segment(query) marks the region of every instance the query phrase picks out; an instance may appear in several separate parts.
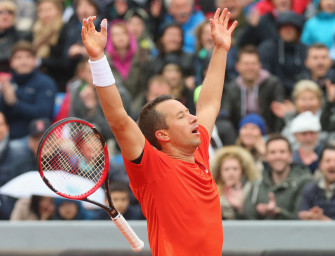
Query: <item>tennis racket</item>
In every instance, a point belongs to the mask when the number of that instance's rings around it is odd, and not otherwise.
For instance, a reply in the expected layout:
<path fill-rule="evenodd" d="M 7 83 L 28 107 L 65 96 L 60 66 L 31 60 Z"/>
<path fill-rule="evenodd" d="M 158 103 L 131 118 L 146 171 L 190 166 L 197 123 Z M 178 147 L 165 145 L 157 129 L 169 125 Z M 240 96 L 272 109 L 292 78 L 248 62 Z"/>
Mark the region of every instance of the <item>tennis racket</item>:
<path fill-rule="evenodd" d="M 94 126 L 84 120 L 76 118 L 67 118 L 59 121 L 52 125 L 44 134 L 39 143 L 37 158 L 37 163 L 41 177 L 47 186 L 58 195 L 70 199 L 85 201 L 94 204 L 103 209 L 108 213 L 115 224 L 130 244 L 133 251 L 137 252 L 143 249 L 144 243 L 138 237 L 125 219 L 115 208 L 112 203 L 109 190 L 108 174 L 109 168 L 109 159 L 107 147 L 103 138 Z M 103 183 L 105 192 L 109 207 L 95 201 L 88 199 Z"/>

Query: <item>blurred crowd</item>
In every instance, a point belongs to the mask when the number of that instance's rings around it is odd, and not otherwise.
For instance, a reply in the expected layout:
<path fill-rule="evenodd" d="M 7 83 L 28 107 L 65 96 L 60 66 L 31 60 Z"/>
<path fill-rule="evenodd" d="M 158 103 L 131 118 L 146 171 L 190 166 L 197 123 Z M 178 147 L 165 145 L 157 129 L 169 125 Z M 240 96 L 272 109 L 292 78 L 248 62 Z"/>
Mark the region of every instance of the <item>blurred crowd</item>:
<path fill-rule="evenodd" d="M 95 25 L 98 32 L 103 18 L 108 19 L 108 38 L 105 52 L 114 75 L 125 109 L 133 119 L 137 120 L 142 106 L 159 95 L 171 94 L 194 114 L 198 97 L 214 45 L 208 20 L 217 8 L 227 8 L 231 13 L 231 21 L 238 20 L 238 25 L 234 32 L 232 46 L 228 54 L 222 104 L 211 139 L 210 152 L 211 169 L 219 190 L 223 219 L 330 220 L 335 219 L 335 0 L 95 0 L 0 0 L 0 187 L 28 171 L 37 170 L 36 156 L 39 141 L 48 127 L 53 123 L 67 117 L 79 117 L 94 124 L 107 141 L 110 154 L 110 167 L 111 197 L 118 210 L 128 219 L 145 219 L 138 203 L 131 191 L 119 148 L 102 111 L 93 83 L 86 50 L 81 41 L 82 19 L 96 15 Z M 110 218 L 104 211 L 85 207 L 80 202 L 34 194 L 20 198 L 0 194 L 0 220 L 93 220 Z"/>

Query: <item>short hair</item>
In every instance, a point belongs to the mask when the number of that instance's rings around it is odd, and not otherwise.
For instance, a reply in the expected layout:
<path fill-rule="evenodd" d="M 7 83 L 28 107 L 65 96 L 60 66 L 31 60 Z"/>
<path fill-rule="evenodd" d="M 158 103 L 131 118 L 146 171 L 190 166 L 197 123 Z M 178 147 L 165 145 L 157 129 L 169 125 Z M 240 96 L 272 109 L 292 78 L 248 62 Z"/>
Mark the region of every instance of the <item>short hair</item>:
<path fill-rule="evenodd" d="M 288 139 L 282 135 L 278 133 L 274 133 L 276 134 L 270 134 L 267 141 L 266 142 L 266 150 L 267 150 L 269 145 L 271 142 L 281 140 L 286 142 L 290 153 L 291 151 L 292 153 L 292 148 L 290 143 Z"/>
<path fill-rule="evenodd" d="M 308 47 L 307 53 L 310 49 L 324 49 L 328 51 L 329 50 L 327 46 L 325 44 L 319 43 L 315 43 L 309 46 Z"/>
<path fill-rule="evenodd" d="M 110 183 L 109 187 L 110 192 L 125 192 L 129 193 L 130 191 L 129 185 L 126 183 L 122 181 L 114 181 Z"/>
<path fill-rule="evenodd" d="M 21 40 L 14 44 L 11 50 L 11 57 L 12 57 L 19 51 L 24 51 L 28 52 L 35 57 L 36 57 L 36 51 L 33 45 L 33 44 L 28 41 Z"/>
<path fill-rule="evenodd" d="M 318 84 L 315 82 L 314 81 L 305 79 L 306 80 L 301 80 L 297 82 L 294 86 L 294 88 L 292 94 L 292 98 L 294 102 L 300 94 L 305 91 L 310 91 L 314 93 L 318 98 L 321 103 L 323 98 L 323 93 Z"/>
<path fill-rule="evenodd" d="M 325 153 L 323 153 L 327 150 L 335 151 L 335 145 L 327 144 L 323 147 L 323 148 L 320 154 L 319 161 L 320 162 L 321 162 L 323 158 Z"/>
<path fill-rule="evenodd" d="M 170 95 L 161 95 L 163 96 L 159 96 L 152 101 L 144 105 L 144 106 L 140 114 L 138 121 L 138 125 L 144 135 L 151 145 L 155 147 L 156 149 L 160 150 L 162 149 L 160 144 L 155 135 L 155 132 L 161 129 L 169 129 L 164 116 L 163 115 L 163 114 L 156 111 L 156 106 L 160 103 L 165 101 L 175 99 Z"/>
<path fill-rule="evenodd" d="M 252 45 L 247 45 L 239 49 L 237 57 L 237 61 L 235 62 L 239 62 L 241 58 L 242 55 L 245 54 L 252 54 L 257 55 L 257 56 L 259 60 L 259 54 L 256 47 Z"/>
<path fill-rule="evenodd" d="M 155 82 L 160 83 L 168 84 L 171 88 L 171 84 L 169 80 L 165 77 L 161 75 L 153 75 L 149 80 L 147 84 L 148 84 L 148 88 L 149 88 L 151 84 Z"/>

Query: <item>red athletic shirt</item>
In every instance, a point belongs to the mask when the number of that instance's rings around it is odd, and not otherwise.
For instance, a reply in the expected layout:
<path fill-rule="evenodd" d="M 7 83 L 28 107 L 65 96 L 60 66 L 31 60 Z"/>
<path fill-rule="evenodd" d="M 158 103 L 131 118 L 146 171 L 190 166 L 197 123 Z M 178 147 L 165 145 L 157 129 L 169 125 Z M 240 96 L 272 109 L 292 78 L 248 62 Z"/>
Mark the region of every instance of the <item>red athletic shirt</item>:
<path fill-rule="evenodd" d="M 142 210 L 147 219 L 147 224 L 149 240 L 150 245 L 153 256 L 217 256 L 222 255 L 223 234 L 222 219 L 219 196 L 217 187 L 209 169 L 209 157 L 208 153 L 209 139 L 208 133 L 204 127 L 200 126 L 199 128 L 201 144 L 194 154 L 196 163 L 189 163 L 174 159 L 151 146 L 149 142 L 146 140 L 142 159 L 140 164 L 135 164 L 124 159 L 125 166 L 130 180 L 130 185 L 134 194 L 141 204 Z"/>

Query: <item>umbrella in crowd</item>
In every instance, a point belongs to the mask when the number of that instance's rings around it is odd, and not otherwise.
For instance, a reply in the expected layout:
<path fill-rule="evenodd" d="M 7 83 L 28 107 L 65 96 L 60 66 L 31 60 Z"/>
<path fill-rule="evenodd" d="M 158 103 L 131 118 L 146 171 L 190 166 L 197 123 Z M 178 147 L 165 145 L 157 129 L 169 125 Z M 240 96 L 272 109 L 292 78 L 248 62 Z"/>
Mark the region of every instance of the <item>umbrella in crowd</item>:
<path fill-rule="evenodd" d="M 5 184 L 0 188 L 0 194 L 1 194 L 17 198 L 27 198 L 33 195 L 43 196 L 56 197 L 60 198 L 61 197 L 54 192 L 43 182 L 41 177 L 38 171 L 30 171 L 16 177 Z M 102 204 L 104 204 L 105 195 L 103 189 L 99 187 L 99 189 L 89 196 L 89 198 Z M 62 185 L 62 189 L 66 194 L 66 189 L 72 193 L 73 186 L 64 182 Z M 98 207 L 93 204 L 87 202 L 83 202 L 84 207 L 90 209 Z M 78 176 L 75 177 L 78 177 L 78 182 L 83 183 L 82 178 Z M 94 186 L 93 182 L 92 184 L 87 184 L 87 186 Z M 73 182 L 73 178 L 72 176 L 71 182 Z M 52 173 L 47 174 L 52 176 Z M 85 181 L 88 183 L 91 181 Z"/>

